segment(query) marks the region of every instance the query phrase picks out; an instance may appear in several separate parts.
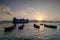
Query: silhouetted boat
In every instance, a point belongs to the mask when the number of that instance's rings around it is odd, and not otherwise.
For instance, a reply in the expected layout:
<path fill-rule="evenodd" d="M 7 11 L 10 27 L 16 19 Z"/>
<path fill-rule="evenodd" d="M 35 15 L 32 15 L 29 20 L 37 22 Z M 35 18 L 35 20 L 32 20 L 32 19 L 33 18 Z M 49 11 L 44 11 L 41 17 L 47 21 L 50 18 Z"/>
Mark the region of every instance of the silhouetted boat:
<path fill-rule="evenodd" d="M 39 25 L 43 25 L 45 24 L 41 24 Z"/>
<path fill-rule="evenodd" d="M 41 27 L 35 24 L 34 25 L 35 28 L 39 28 Z"/>
<path fill-rule="evenodd" d="M 20 26 L 19 25 L 18 29 L 21 30 L 24 28 L 24 24 Z"/>
<path fill-rule="evenodd" d="M 57 28 L 57 26 L 51 25 L 46 25 L 46 24 L 43 26 L 50 28 L 55 28 L 53 29 Z"/>
<path fill-rule="evenodd" d="M 4 31 L 7 32 L 9 32 L 16 28 L 16 24 L 12 25 L 14 26 L 6 27 L 4 27 Z"/>

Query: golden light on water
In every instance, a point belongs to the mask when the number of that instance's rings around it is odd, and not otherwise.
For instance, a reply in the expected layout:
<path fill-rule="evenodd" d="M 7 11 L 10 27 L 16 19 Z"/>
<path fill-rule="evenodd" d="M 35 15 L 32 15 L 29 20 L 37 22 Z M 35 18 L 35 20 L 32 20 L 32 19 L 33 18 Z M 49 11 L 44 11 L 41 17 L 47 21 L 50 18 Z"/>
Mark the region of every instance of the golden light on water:
<path fill-rule="evenodd" d="M 40 26 L 40 30 L 44 30 L 44 26 Z"/>

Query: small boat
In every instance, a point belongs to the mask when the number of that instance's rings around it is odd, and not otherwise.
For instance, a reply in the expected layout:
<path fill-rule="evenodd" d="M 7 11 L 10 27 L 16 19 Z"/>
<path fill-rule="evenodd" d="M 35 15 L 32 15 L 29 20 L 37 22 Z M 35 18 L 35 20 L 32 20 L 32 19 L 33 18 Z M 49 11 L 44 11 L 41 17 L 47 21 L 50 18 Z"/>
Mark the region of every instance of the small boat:
<path fill-rule="evenodd" d="M 45 24 L 41 24 L 39 25 L 43 25 Z"/>
<path fill-rule="evenodd" d="M 50 28 L 57 28 L 57 26 L 51 25 L 46 25 L 46 24 L 43 26 Z"/>
<path fill-rule="evenodd" d="M 35 24 L 34 25 L 35 28 L 39 28 L 41 27 Z"/>
<path fill-rule="evenodd" d="M 7 32 L 9 32 L 16 28 L 16 24 L 12 25 L 14 26 L 6 27 L 4 27 L 4 31 Z"/>
<path fill-rule="evenodd" d="M 18 29 L 21 30 L 24 28 L 24 24 L 20 26 L 19 25 Z"/>

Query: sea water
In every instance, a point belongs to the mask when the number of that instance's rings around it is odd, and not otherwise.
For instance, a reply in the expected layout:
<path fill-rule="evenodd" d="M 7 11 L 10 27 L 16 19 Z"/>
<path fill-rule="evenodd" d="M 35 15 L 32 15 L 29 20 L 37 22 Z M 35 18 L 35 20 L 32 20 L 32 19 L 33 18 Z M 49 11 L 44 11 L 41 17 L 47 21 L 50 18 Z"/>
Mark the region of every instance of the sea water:
<path fill-rule="evenodd" d="M 39 25 L 40 24 L 42 23 L 40 22 L 31 22 L 27 24 L 24 24 L 25 25 L 23 29 L 21 30 L 18 29 L 19 26 L 23 24 L 19 24 L 16 25 L 16 29 L 15 29 L 10 32 L 4 32 L 4 27 L 9 27 L 13 25 L 12 23 L 4 23 L 0 24 L 0 40 L 60 40 L 60 23 L 47 23 L 43 22 L 43 24 L 54 25 L 58 27 L 55 29 L 48 28 L 43 26 L 45 25 Z M 33 24 L 37 24 L 38 25 L 41 27 L 38 29 L 34 28 Z"/>

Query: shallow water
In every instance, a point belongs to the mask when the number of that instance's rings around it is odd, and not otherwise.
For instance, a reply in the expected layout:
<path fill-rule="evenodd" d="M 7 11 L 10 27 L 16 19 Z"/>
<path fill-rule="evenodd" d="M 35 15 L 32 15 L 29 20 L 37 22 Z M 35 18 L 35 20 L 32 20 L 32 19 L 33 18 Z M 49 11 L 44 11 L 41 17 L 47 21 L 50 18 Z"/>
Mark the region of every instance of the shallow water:
<path fill-rule="evenodd" d="M 17 24 L 16 29 L 12 30 L 14 31 L 8 32 L 4 32 L 4 27 L 7 27 L 12 25 L 12 23 L 10 23 L 0 24 L 0 40 L 60 40 L 60 23 L 43 23 L 45 24 L 56 25 L 57 27 L 57 29 L 53 29 L 45 27 L 41 25 L 40 26 L 40 28 L 38 29 L 34 28 L 33 25 L 34 24 L 36 24 L 38 25 L 42 22 L 36 22 L 38 23 L 33 22 L 35 23 L 31 23 L 25 24 L 25 25 L 23 30 L 19 30 L 18 27 L 18 26 L 22 24 Z"/>

